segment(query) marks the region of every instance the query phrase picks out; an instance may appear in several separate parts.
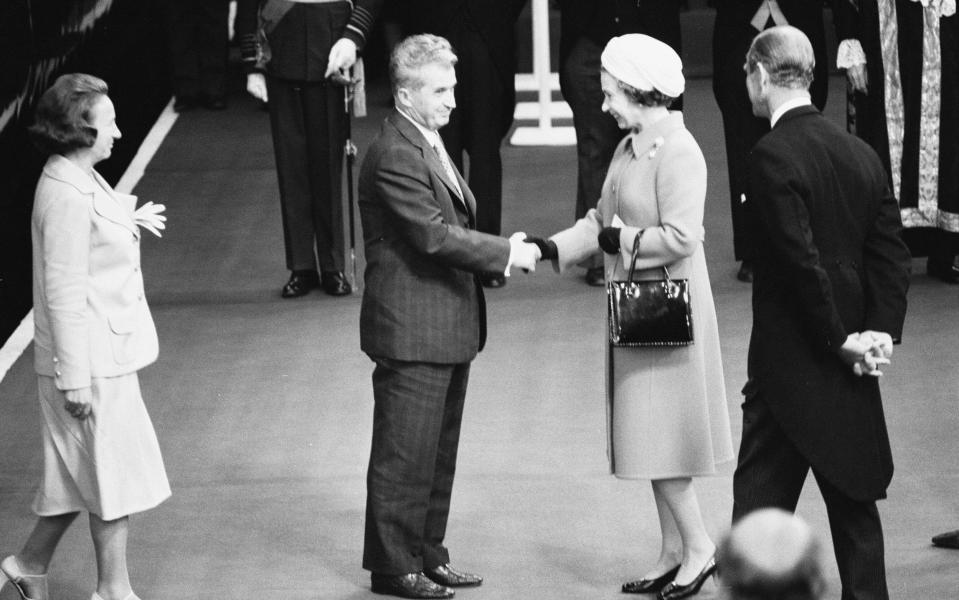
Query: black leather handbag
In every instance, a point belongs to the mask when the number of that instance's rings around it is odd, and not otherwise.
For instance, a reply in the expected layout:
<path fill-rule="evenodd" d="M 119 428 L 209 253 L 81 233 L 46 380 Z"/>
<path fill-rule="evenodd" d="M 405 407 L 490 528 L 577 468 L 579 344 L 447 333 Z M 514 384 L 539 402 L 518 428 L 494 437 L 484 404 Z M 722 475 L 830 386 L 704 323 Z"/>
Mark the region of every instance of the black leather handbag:
<path fill-rule="evenodd" d="M 693 330 L 688 279 L 670 279 L 667 268 L 663 266 L 664 280 L 632 281 L 640 243 L 641 232 L 636 235 L 627 281 L 610 281 L 607 286 L 608 300 L 609 342 L 614 347 L 634 347 L 681 346 L 693 343 Z"/>

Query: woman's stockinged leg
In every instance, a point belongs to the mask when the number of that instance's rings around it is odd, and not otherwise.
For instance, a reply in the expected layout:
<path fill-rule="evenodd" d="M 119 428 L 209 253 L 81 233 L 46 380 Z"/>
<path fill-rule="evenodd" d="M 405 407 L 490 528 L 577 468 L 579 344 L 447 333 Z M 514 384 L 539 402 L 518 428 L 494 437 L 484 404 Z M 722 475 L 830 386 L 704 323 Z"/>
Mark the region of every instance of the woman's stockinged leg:
<path fill-rule="evenodd" d="M 652 485 L 658 501 L 660 497 L 671 512 L 682 541 L 682 561 L 680 569 L 674 580 L 681 585 L 687 584 L 698 576 L 715 551 L 715 545 L 707 533 L 691 478 L 680 478 L 653 480 Z"/>
<path fill-rule="evenodd" d="M 91 513 L 90 518 L 90 528 L 95 550 L 98 574 L 97 594 L 104 600 L 124 600 L 132 593 L 127 566 L 126 554 L 129 518 L 123 517 L 110 521 L 105 521 Z"/>
<path fill-rule="evenodd" d="M 37 575 L 46 574 L 53 555 L 61 538 L 73 522 L 79 513 L 74 512 L 61 515 L 39 517 L 34 528 L 17 557 L 18 562 L 25 573 Z"/>
<path fill-rule="evenodd" d="M 642 578 L 651 580 L 660 577 L 681 563 L 683 556 L 683 542 L 674 517 L 663 495 L 654 483 L 652 487 L 657 509 L 661 532 L 661 550 L 657 563 Z"/>
<path fill-rule="evenodd" d="M 22 576 L 19 584 L 28 598 L 47 599 L 47 589 L 46 574 L 55 551 L 61 538 L 79 514 L 75 512 L 60 515 L 39 517 L 34 528 L 20 552 L 14 559 L 16 565 Z"/>

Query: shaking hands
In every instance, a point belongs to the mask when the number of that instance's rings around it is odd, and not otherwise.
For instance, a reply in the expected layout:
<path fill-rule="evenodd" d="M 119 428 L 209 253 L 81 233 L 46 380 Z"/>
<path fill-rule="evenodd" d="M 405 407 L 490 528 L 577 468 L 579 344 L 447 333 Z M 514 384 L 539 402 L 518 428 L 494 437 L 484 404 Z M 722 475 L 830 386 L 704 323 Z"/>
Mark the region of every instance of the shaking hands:
<path fill-rule="evenodd" d="M 516 232 L 509 238 L 510 246 L 510 254 L 508 272 L 510 267 L 517 267 L 522 269 L 527 272 L 534 271 L 536 264 L 542 256 L 539 248 L 536 244 L 527 242 L 527 235 L 523 232 Z"/>

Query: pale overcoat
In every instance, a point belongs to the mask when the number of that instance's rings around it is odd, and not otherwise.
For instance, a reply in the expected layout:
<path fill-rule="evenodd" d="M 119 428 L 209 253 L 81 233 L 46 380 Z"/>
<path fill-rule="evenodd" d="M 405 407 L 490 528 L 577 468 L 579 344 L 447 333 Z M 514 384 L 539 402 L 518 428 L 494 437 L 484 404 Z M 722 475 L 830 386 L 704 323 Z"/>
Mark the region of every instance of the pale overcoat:
<path fill-rule="evenodd" d="M 622 222 L 620 256 L 604 255 L 607 280 L 625 280 L 636 234 L 642 229 L 636 279 L 663 278 L 662 266 L 667 266 L 671 277 L 690 279 L 694 343 L 688 346 L 664 348 L 610 348 L 607 363 L 607 407 L 611 472 L 619 477 L 652 479 L 714 474 L 717 464 L 733 459 L 733 453 L 716 317 L 703 248 L 703 219 L 706 188 L 706 164 L 698 144 L 684 126 L 681 112 L 672 114 L 640 132 L 627 135 L 615 151 L 598 205 L 570 228 L 551 237 L 558 247 L 557 269 L 563 270 L 600 251 L 596 235 L 617 216 Z"/>
<path fill-rule="evenodd" d="M 38 374 L 53 377 L 59 390 L 88 388 L 93 377 L 113 377 L 133 373 L 156 360 L 158 353 L 157 333 L 145 297 L 140 262 L 140 230 L 132 218 L 137 197 L 115 191 L 94 171 L 90 177 L 66 157 L 53 154 L 46 163 L 36 189 L 32 218 L 35 369 Z"/>

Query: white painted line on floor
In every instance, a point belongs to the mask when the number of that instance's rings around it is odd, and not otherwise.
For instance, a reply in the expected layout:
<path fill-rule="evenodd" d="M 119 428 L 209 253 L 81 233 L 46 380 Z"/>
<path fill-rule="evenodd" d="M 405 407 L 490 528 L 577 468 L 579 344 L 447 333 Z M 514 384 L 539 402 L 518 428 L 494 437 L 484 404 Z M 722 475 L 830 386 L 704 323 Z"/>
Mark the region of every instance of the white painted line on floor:
<path fill-rule="evenodd" d="M 122 193 L 130 193 L 135 187 L 144 174 L 145 170 L 177 119 L 178 115 L 172 108 L 173 100 L 171 99 L 145 138 L 130 164 L 114 189 Z M 9 370 L 33 339 L 34 324 L 32 309 L 23 319 L 17 328 L 0 349 L 0 382 L 4 379 Z"/>

